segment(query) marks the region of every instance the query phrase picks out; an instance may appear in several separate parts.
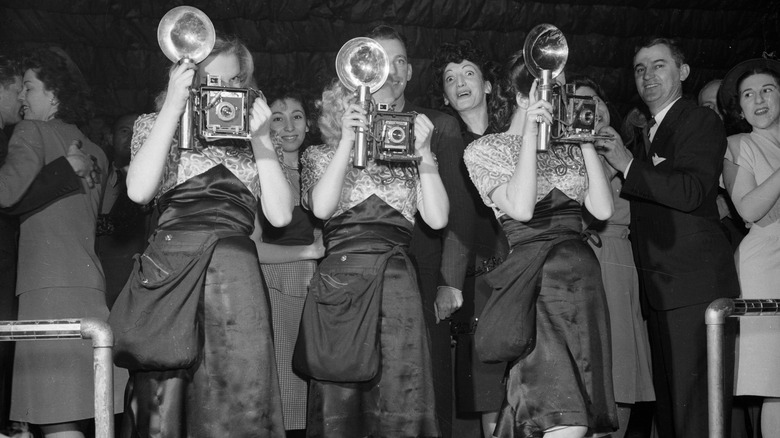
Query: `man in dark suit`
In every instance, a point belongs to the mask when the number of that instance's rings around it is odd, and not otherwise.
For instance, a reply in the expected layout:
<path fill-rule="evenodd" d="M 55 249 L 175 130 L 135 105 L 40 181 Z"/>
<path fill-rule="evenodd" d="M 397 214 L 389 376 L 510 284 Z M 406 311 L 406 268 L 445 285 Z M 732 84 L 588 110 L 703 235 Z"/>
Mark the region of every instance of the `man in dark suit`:
<path fill-rule="evenodd" d="M 639 47 L 634 58 L 634 75 L 637 89 L 653 118 L 649 121 L 644 148 L 637 148 L 634 155 L 625 148 L 616 131 L 607 128 L 613 139 L 597 142 L 610 164 L 617 169 L 622 169 L 625 179 L 621 195 L 631 200 L 631 238 L 640 278 L 651 344 L 656 395 L 656 423 L 661 437 L 668 438 L 692 438 L 708 436 L 706 337 L 704 314 L 709 303 L 720 297 L 737 297 L 739 289 L 731 248 L 720 226 L 716 200 L 726 141 L 724 128 L 716 113 L 682 98 L 682 83 L 691 71 L 679 49 L 672 40 L 656 38 Z M 733 332 L 726 338 L 733 343 Z"/>
<path fill-rule="evenodd" d="M 416 106 L 406 101 L 404 93 L 407 83 L 412 77 L 412 67 L 408 60 L 405 37 L 392 27 L 381 25 L 373 29 L 367 36 L 376 40 L 387 52 L 391 64 L 389 76 L 383 87 L 372 95 L 376 103 L 388 104 L 395 112 L 415 112 L 426 115 L 434 125 L 430 148 L 437 158 L 439 173 L 446 189 L 450 204 L 449 225 L 442 231 L 431 230 L 418 215 L 409 249 L 417 268 L 426 322 L 431 339 L 431 347 L 437 415 L 443 438 L 450 438 L 452 431 L 452 418 L 453 402 L 451 353 L 449 324 L 437 324 L 447 318 L 463 304 L 462 291 L 468 260 L 465 241 L 471 227 L 465 220 L 472 215 L 460 214 L 468 200 L 468 178 L 461 166 L 464 147 L 458 123 L 454 118 L 441 112 Z"/>

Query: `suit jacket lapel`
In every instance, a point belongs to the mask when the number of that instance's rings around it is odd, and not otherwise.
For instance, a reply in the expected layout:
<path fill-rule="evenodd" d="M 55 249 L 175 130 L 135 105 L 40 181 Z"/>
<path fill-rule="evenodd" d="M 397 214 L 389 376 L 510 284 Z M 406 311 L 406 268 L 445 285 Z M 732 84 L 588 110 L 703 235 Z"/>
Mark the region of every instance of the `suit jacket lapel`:
<path fill-rule="evenodd" d="M 676 126 L 686 104 L 683 98 L 682 98 L 675 102 L 669 110 L 658 127 L 652 142 L 648 157 L 652 156 L 652 152 L 657 152 L 658 148 L 667 143 L 669 138 L 674 131 L 674 127 Z"/>

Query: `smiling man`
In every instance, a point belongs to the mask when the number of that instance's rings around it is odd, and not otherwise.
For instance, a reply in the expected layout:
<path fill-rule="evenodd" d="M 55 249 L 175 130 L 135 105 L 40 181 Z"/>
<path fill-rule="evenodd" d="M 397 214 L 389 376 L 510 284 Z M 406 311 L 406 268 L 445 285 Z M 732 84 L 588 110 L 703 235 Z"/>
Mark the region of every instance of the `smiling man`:
<path fill-rule="evenodd" d="M 621 195 L 631 200 L 631 238 L 637 264 L 651 344 L 655 388 L 657 397 L 656 421 L 660 436 L 671 438 L 707 438 L 707 379 L 705 309 L 716 298 L 738 296 L 739 290 L 732 252 L 725 235 L 720 228 L 716 197 L 726 144 L 725 128 L 714 111 L 682 98 L 682 86 L 690 71 L 678 46 L 671 40 L 656 37 L 637 48 L 633 66 L 636 87 L 652 116 L 644 147 L 631 153 L 625 148 L 614 130 L 607 128 L 613 139 L 598 142 L 604 149 L 604 155 L 613 167 L 623 170 L 625 180 Z M 733 332 L 729 332 L 725 351 L 732 352 Z"/>

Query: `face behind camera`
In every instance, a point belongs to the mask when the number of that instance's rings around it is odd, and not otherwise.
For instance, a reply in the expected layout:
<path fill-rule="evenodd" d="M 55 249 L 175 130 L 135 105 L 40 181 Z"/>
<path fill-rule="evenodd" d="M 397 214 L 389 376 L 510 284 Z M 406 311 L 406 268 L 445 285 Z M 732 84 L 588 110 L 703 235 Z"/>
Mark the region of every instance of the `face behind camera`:
<path fill-rule="evenodd" d="M 204 140 L 209 141 L 220 139 L 236 139 L 247 140 L 251 139 L 251 133 L 249 127 L 250 90 L 243 88 L 223 87 L 219 76 L 208 75 L 206 85 L 201 86 L 195 97 L 195 117 L 198 121 L 199 133 Z"/>

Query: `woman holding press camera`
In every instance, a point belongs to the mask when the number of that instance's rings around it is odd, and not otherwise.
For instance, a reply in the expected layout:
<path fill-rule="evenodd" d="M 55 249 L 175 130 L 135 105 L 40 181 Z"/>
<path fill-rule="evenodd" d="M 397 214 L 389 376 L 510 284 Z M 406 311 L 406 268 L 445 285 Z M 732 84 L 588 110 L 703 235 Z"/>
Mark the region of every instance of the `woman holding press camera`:
<path fill-rule="evenodd" d="M 646 327 L 640 309 L 638 276 L 634 262 L 628 228 L 630 219 L 629 202 L 619 196 L 623 181 L 619 172 L 602 159 L 602 163 L 609 179 L 615 208 L 614 214 L 606 221 L 589 219 L 588 232 L 593 233 L 588 241 L 599 260 L 609 310 L 612 348 L 612 372 L 620 429 L 612 434 L 612 438 L 621 438 L 625 435 L 632 407 L 637 402 L 656 400 L 652 379 L 649 342 Z M 611 116 L 604 92 L 593 80 L 585 76 L 570 76 L 568 83 L 575 85 L 575 95 L 592 97 L 596 102 L 595 132 L 611 125 L 611 121 L 617 119 Z"/>
<path fill-rule="evenodd" d="M 597 260 L 593 252 L 582 240 L 582 203 L 598 219 L 608 219 L 614 211 L 610 189 L 593 144 L 550 143 L 547 151 L 537 151 L 540 121 L 552 123 L 552 104 L 537 99 L 537 84 L 526 67 L 522 56 L 520 52 L 510 59 L 501 78 L 494 87 L 491 106 L 491 120 L 499 134 L 487 135 L 477 140 L 467 148 L 464 158 L 472 179 L 486 205 L 492 208 L 503 228 L 512 249 L 506 260 L 485 279 L 495 288 L 480 318 L 476 335 L 477 349 L 482 359 L 509 361 L 505 396 L 494 435 L 501 437 L 582 437 L 586 434 L 612 432 L 617 426 L 610 367 L 609 327 L 605 297 Z"/>
<path fill-rule="evenodd" d="M 259 207 L 272 225 L 282 226 L 290 221 L 292 206 L 291 191 L 280 165 L 270 137 L 270 109 L 261 95 L 251 103 L 249 126 L 252 140 L 196 140 L 191 150 L 179 149 L 178 126 L 188 100 L 192 83 L 203 83 L 207 76 L 218 77 L 222 87 L 246 87 L 252 79 L 253 60 L 249 50 L 238 40 L 218 37 L 212 52 L 201 64 L 177 63 L 171 67 L 167 91 L 162 97 L 159 112 L 142 116 L 135 123 L 132 145 L 132 158 L 127 177 L 128 197 L 142 205 L 156 198 L 160 211 L 158 226 L 145 253 L 140 258 L 140 268 L 150 282 L 176 275 L 195 258 L 195 275 L 206 279 L 194 283 L 187 292 L 198 296 L 196 322 L 199 343 L 194 365 L 169 369 L 154 363 L 143 363 L 132 373 L 127 392 L 127 409 L 133 436 L 146 436 L 157 431 L 194 437 L 239 436 L 284 437 L 284 432 L 267 297 L 254 244 L 250 238 Z M 147 342 L 176 342 L 165 331 Z M 134 286 L 128 283 L 112 311 L 112 319 L 126 293 Z M 201 253 L 210 241 L 209 251 Z"/>
<path fill-rule="evenodd" d="M 307 433 L 311 437 L 425 437 L 440 436 L 435 414 L 431 362 L 421 300 L 414 269 L 407 255 L 416 212 L 435 230 L 447 225 L 449 202 L 429 146 L 433 125 L 425 115 L 417 115 L 414 122 L 415 152 L 422 160 L 418 163 L 391 163 L 369 159 L 363 169 L 352 166 L 357 127 L 367 128 L 368 115 L 340 83 L 336 82 L 323 91 L 319 126 L 326 144 L 308 148 L 303 158 L 302 188 L 305 203 L 324 223 L 325 257 L 314 276 L 306 302 L 296 352 L 296 366 L 311 376 Z M 313 325 L 326 327 L 319 334 Z M 336 331 L 344 328 L 350 331 L 345 335 Z"/>

